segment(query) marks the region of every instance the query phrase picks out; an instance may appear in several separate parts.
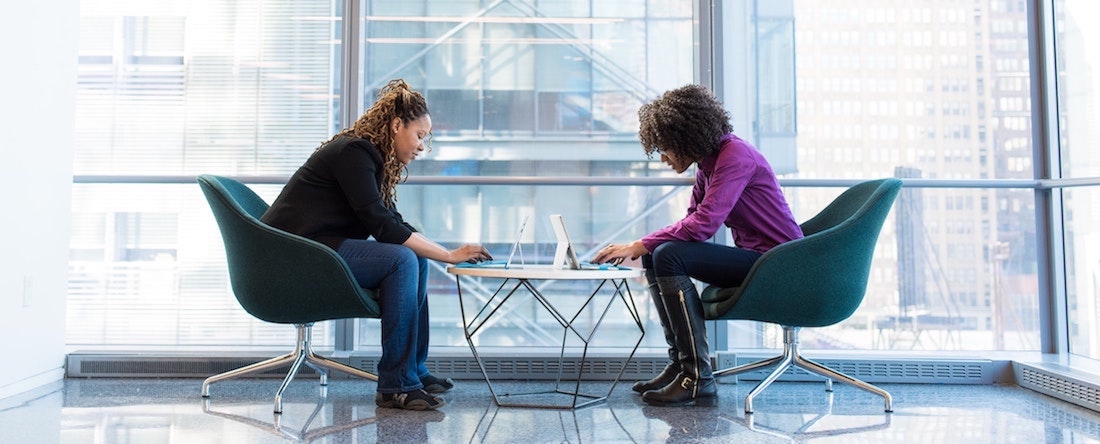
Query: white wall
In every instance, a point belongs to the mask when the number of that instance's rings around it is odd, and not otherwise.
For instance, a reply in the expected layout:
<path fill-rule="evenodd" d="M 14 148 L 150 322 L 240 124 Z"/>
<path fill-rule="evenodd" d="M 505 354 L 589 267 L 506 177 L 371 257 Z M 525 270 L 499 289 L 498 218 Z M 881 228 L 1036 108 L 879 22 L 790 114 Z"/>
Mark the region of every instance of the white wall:
<path fill-rule="evenodd" d="M 65 309 L 74 133 L 74 105 L 79 19 L 79 0 L 17 1 L 0 3 L 0 118 L 0 240 L 0 335 L 5 349 L 0 362 L 0 399 L 60 380 L 63 376 Z"/>

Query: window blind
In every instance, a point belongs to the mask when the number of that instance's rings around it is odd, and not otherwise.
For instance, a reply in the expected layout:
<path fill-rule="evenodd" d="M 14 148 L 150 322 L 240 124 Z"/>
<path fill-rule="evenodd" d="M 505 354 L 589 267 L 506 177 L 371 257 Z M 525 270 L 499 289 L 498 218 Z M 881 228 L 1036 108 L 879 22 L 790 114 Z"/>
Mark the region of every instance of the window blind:
<path fill-rule="evenodd" d="M 290 175 L 314 148 L 334 131 L 338 96 L 335 85 L 340 68 L 337 7 L 331 2 L 275 0 L 128 2 L 91 0 L 82 1 L 74 171 L 78 175 L 136 176 L 217 174 L 230 175 Z M 67 339 L 70 347 L 185 347 L 281 345 L 294 342 L 294 329 L 256 321 L 239 307 L 229 287 L 220 235 L 197 185 L 140 185 L 120 184 L 79 184 L 74 187 Z M 315 341 L 321 348 L 332 343 L 328 324 L 315 327 Z M 280 187 L 257 185 L 256 190 L 270 202 Z"/>

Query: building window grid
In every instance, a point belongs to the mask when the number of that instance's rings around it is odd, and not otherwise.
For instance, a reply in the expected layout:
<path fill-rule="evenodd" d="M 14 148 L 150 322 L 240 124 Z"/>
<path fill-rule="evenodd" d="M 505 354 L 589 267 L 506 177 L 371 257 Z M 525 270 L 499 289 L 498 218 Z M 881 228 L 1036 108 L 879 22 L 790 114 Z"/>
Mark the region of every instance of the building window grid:
<path fill-rule="evenodd" d="M 1029 99 L 1026 96 L 1021 98 L 1003 98 L 999 108 L 1002 110 L 1012 110 L 1025 111 L 1031 107 Z M 1019 72 L 1023 70 L 1018 60 L 1001 66 L 1001 68 Z M 846 127 L 842 133 L 846 135 L 856 127 Z M 1005 28 L 1012 31 L 1017 31 L 1023 27 L 1015 27 L 1009 26 Z M 1022 165 L 1011 169 L 1015 171 L 1027 170 Z M 844 159 L 851 159 L 852 157 L 850 152 L 845 152 Z M 935 129 L 930 129 L 929 133 L 934 133 Z M 914 14 L 914 16 L 924 16 L 921 14 Z"/>

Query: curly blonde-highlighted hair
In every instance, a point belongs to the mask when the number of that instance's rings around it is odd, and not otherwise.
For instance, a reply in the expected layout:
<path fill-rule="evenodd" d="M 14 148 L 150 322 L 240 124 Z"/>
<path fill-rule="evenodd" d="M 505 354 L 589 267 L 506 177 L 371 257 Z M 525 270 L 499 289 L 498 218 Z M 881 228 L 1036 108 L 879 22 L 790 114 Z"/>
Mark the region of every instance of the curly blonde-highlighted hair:
<path fill-rule="evenodd" d="M 639 138 L 647 156 L 651 158 L 657 152 L 671 152 L 682 158 L 697 161 L 719 149 L 721 138 L 732 131 L 729 114 L 714 94 L 700 85 L 691 84 L 666 92 L 659 97 L 639 108 L 638 115 L 640 124 Z"/>
<path fill-rule="evenodd" d="M 415 91 L 402 79 L 394 79 L 380 89 L 377 100 L 370 107 L 352 126 L 337 133 L 330 141 L 342 136 L 366 139 L 379 151 L 384 163 L 385 178 L 381 190 L 388 206 L 393 207 L 396 201 L 396 185 L 407 178 L 407 167 L 395 157 L 394 131 L 389 130 L 395 117 L 406 125 L 430 113 L 424 96 L 419 92 Z M 426 143 L 426 149 L 431 150 L 429 137 Z"/>

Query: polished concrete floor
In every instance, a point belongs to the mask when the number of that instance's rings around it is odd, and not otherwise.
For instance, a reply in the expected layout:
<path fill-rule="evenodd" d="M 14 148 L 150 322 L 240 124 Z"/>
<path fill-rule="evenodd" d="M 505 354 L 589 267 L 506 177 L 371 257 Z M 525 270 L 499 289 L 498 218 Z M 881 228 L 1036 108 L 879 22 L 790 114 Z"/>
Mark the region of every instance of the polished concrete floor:
<path fill-rule="evenodd" d="M 0 443 L 280 443 L 285 442 L 370 443 L 582 443 L 677 442 L 766 443 L 805 442 L 866 443 L 1100 443 L 1100 414 L 1017 386 L 938 385 L 895 384 L 882 386 L 894 396 L 894 413 L 883 413 L 883 399 L 838 383 L 831 394 L 824 391 L 824 383 L 777 382 L 754 400 L 755 414 L 743 414 L 743 398 L 755 383 L 721 384 L 718 407 L 661 408 L 646 406 L 623 382 L 611 390 L 607 400 L 578 408 L 497 407 L 485 381 L 458 381 L 456 388 L 444 395 L 448 404 L 438 411 L 418 412 L 376 408 L 373 402 L 375 383 L 357 380 L 334 380 L 323 390 L 314 378 L 295 381 L 285 394 L 283 415 L 273 415 L 273 395 L 280 381 L 273 379 L 230 380 L 213 386 L 211 398 L 205 403 L 200 395 L 201 379 L 70 379 L 16 397 L 0 400 Z M 494 382 L 493 388 L 504 402 L 569 406 L 575 397 L 558 394 L 529 394 L 554 389 L 553 382 Z M 610 386 L 585 383 L 582 393 L 606 394 Z"/>

